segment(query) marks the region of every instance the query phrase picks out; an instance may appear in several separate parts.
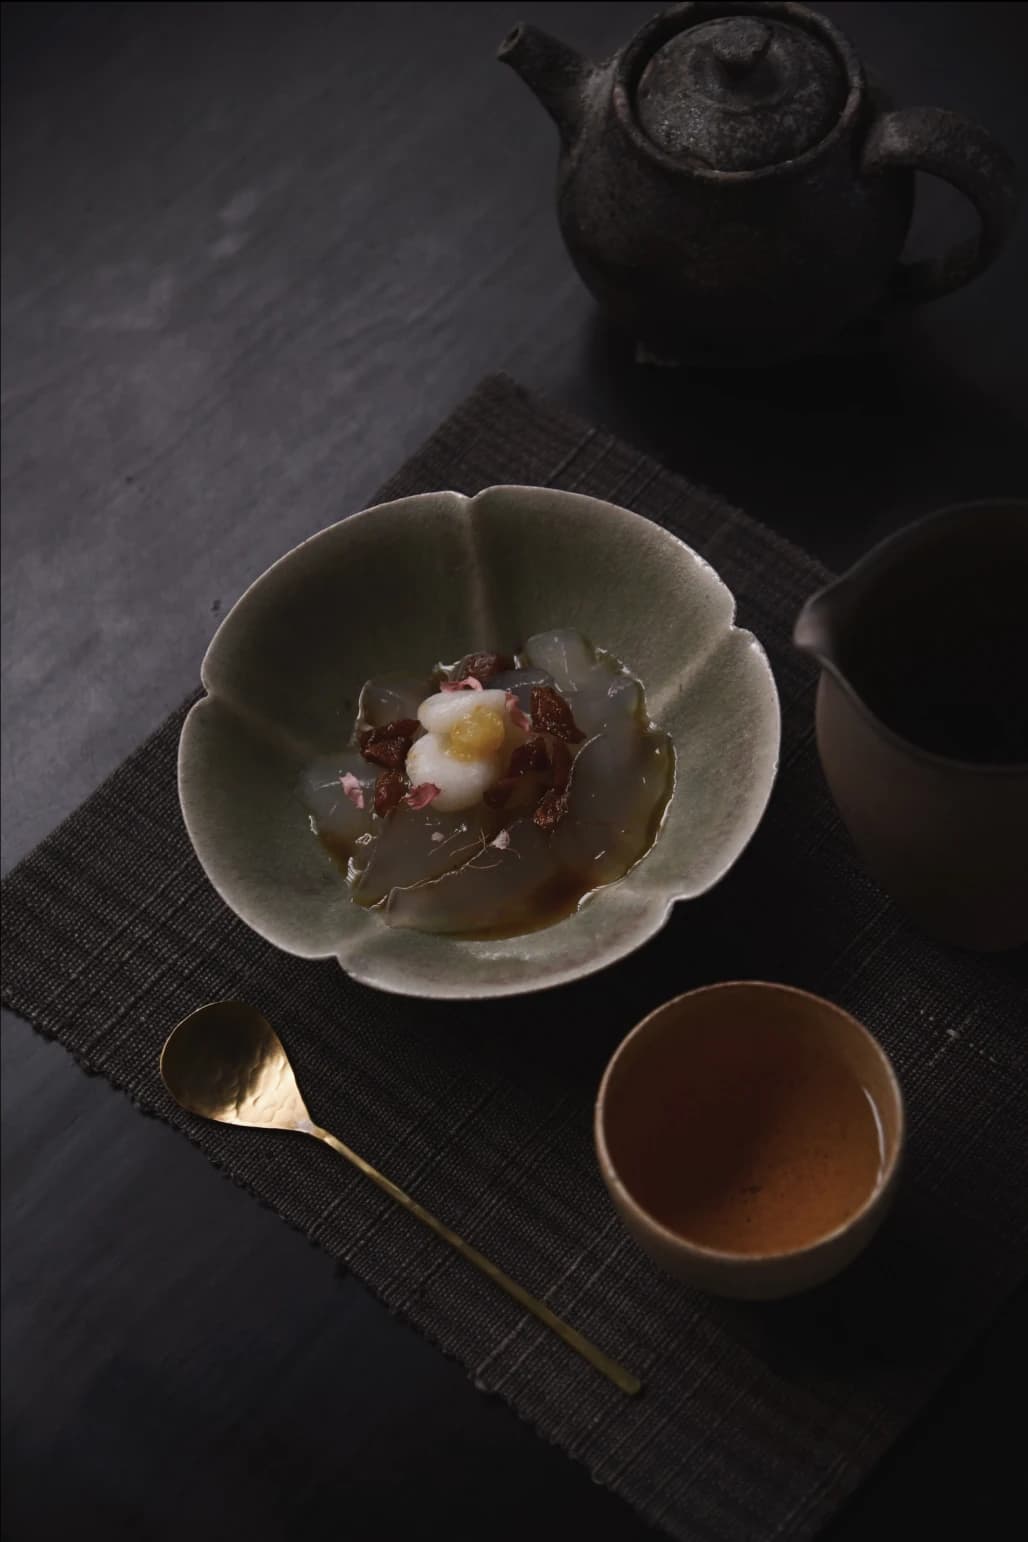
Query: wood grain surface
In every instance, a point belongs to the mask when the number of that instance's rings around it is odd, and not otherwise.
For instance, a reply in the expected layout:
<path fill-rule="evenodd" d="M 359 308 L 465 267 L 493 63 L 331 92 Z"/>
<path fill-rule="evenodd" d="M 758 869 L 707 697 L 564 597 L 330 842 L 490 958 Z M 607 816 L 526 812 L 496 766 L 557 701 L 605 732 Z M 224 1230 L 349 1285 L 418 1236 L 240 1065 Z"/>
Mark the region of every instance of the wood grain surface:
<path fill-rule="evenodd" d="M 1024 221 L 998 266 L 967 291 L 923 310 L 886 345 L 761 375 L 726 378 L 642 370 L 596 317 L 563 252 L 553 215 L 553 125 L 493 53 L 514 20 L 531 19 L 599 56 L 623 42 L 653 4 L 504 4 L 10 4 L 4 8 L 3 866 L 29 851 L 187 693 L 219 615 L 270 561 L 303 536 L 358 506 L 484 373 L 500 368 L 637 442 L 840 567 L 888 529 L 943 502 L 1024 491 L 1028 426 L 1028 241 Z M 548 1538 L 575 1529 L 624 1542 L 650 1533 L 619 1501 L 602 1491 L 291 1232 L 220 1180 L 197 1154 L 9 1017 L 3 1025 L 5 1539 L 44 1542 L 82 1528 L 137 1542 L 311 1536 Z M 1013 4 L 825 4 L 900 102 L 945 105 L 981 119 L 1028 167 L 1028 7 Z M 1011 1309 L 833 1530 L 838 1541 L 917 1534 L 999 1513 L 1001 1466 L 981 1439 L 1005 1396 Z M 959 199 L 927 183 L 912 243 L 929 252 L 966 227 Z"/>

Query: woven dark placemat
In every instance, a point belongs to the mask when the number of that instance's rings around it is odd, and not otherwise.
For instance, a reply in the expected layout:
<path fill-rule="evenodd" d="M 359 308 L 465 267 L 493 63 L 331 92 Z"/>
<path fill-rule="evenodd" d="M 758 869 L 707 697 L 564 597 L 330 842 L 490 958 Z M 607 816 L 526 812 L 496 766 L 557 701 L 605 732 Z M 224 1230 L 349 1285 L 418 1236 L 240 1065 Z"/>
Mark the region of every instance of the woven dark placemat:
<path fill-rule="evenodd" d="M 1028 1146 L 1025 1141 L 1027 980 L 1024 958 L 974 959 L 920 939 L 855 865 L 821 781 L 811 734 L 813 670 L 788 644 L 793 614 L 825 573 L 802 552 L 623 445 L 552 410 L 501 377 L 484 383 L 383 490 L 383 498 L 447 486 L 470 493 L 495 482 L 546 483 L 615 500 L 667 525 L 712 561 L 738 596 L 740 617 L 766 644 L 783 697 L 782 773 L 762 829 L 728 880 L 701 901 L 679 907 L 663 934 L 634 958 L 584 984 L 523 1001 L 467 1006 L 395 999 L 356 986 L 332 964 L 310 964 L 281 955 L 238 923 L 212 893 L 192 856 L 176 807 L 175 754 L 183 707 L 4 883 L 3 1000 L 150 1111 L 184 1132 L 219 1166 L 323 1247 L 545 1434 L 674 1537 L 732 1542 L 810 1536 L 900 1431 L 1028 1266 Z M 909 1099 L 909 1161 L 900 1202 L 876 1244 L 839 1282 L 803 1299 L 760 1307 L 716 1303 L 659 1276 L 619 1228 L 599 1179 L 591 1150 L 590 1105 L 603 1062 L 626 1029 L 657 1001 L 702 982 L 731 977 L 779 978 L 832 996 L 867 1022 L 891 1051 Z M 162 1092 L 156 1056 L 169 1026 L 198 1002 L 235 994 L 256 1002 L 283 1033 L 316 1119 L 345 1138 L 646 1381 L 643 1397 L 627 1399 L 370 1186 L 314 1142 L 223 1129 L 183 1115 Z"/>

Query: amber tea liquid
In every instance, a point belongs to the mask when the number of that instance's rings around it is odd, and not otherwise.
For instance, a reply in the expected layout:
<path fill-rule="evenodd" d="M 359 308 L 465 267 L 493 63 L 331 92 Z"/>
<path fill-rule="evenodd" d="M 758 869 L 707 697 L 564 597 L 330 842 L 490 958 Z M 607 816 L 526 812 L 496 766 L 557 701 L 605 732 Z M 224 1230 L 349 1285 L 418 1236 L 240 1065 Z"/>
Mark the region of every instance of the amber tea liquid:
<path fill-rule="evenodd" d="M 746 1254 L 778 1253 L 807 1245 L 847 1221 L 873 1193 L 883 1166 L 883 1144 L 877 1112 L 868 1092 L 838 1052 L 813 1035 L 797 1033 L 782 1025 L 742 1022 L 691 1041 L 677 1068 L 661 1067 L 660 1083 L 630 1101 L 638 1111 L 634 1126 L 623 1126 L 616 1163 L 629 1191 L 653 1217 L 687 1241 L 714 1249 Z"/>

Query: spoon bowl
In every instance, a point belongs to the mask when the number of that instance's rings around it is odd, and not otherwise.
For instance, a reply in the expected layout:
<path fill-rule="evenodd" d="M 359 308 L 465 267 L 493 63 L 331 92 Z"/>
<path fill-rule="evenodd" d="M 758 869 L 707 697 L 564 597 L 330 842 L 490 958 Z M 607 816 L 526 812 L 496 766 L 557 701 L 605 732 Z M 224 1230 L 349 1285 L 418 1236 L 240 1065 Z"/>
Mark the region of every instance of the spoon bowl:
<path fill-rule="evenodd" d="M 284 1046 L 267 1020 L 257 1009 L 237 1000 L 205 1004 L 182 1020 L 167 1038 L 160 1057 L 160 1074 L 169 1093 L 182 1108 L 202 1117 L 237 1126 L 304 1133 L 326 1144 L 509 1295 L 624 1392 L 632 1396 L 642 1389 L 637 1377 L 609 1357 L 491 1261 L 340 1140 L 312 1121 Z"/>
<path fill-rule="evenodd" d="M 313 1126 L 283 1044 L 265 1017 L 253 1007 L 237 1001 L 222 1001 L 201 1006 L 181 1021 L 165 1043 L 160 1060 L 160 1074 L 173 1098 L 187 1111 L 217 1121 L 255 1128 L 294 1130 L 312 1134 Z"/>

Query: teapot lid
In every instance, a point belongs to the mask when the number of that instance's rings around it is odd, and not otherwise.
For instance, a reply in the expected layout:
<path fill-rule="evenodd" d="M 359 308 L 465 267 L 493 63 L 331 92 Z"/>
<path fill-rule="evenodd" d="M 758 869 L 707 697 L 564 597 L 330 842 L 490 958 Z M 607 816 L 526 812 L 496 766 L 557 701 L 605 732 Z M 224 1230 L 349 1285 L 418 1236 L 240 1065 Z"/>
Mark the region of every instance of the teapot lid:
<path fill-rule="evenodd" d="M 639 79 L 635 105 L 637 118 L 648 137 L 665 152 L 695 161 L 712 171 L 752 171 L 797 157 L 824 138 L 842 111 L 849 90 L 845 71 L 829 45 L 808 28 L 758 12 L 722 16 L 681 29 L 653 54 Z"/>

